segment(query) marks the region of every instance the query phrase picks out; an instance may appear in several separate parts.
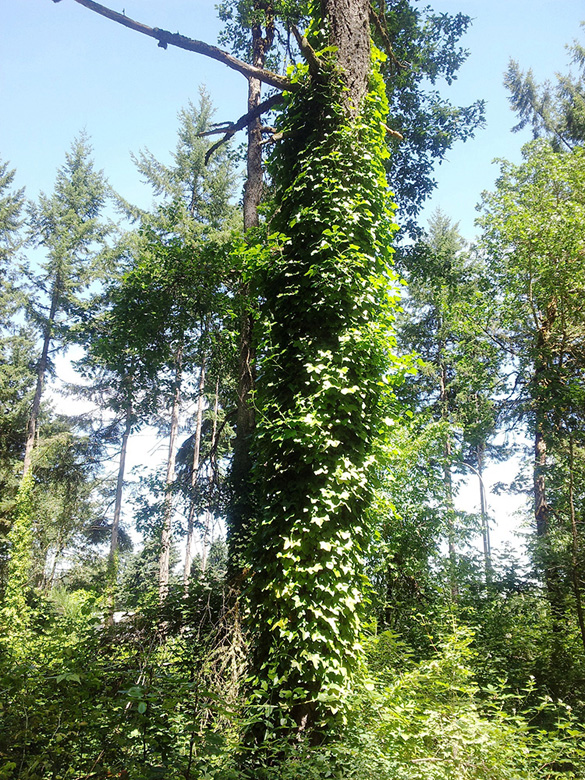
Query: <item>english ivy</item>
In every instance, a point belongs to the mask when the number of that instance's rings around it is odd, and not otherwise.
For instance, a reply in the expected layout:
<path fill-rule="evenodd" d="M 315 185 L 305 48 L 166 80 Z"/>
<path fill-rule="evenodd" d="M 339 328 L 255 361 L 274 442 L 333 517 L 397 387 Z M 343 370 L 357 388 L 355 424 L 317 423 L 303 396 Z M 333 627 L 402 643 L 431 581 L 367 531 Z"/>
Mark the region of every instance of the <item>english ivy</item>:
<path fill-rule="evenodd" d="M 376 54 L 369 92 L 357 117 L 347 110 L 341 78 L 326 49 L 322 71 L 310 78 L 301 68 L 295 73 L 302 89 L 286 96 L 280 129 L 285 139 L 274 151 L 271 164 L 277 207 L 269 220 L 271 240 L 252 271 L 262 305 L 263 328 L 258 351 L 260 358 L 256 395 L 257 423 L 254 446 L 256 508 L 244 556 L 253 570 L 248 589 L 253 645 L 253 702 L 259 706 L 263 725 L 303 728 L 329 721 L 340 708 L 360 662 L 359 609 L 362 597 L 361 552 L 367 533 L 364 516 L 370 498 L 375 439 L 380 436 L 394 368 L 392 322 L 399 295 L 392 265 L 393 206 L 384 174 L 386 97 L 378 68 L 380 55 Z"/>

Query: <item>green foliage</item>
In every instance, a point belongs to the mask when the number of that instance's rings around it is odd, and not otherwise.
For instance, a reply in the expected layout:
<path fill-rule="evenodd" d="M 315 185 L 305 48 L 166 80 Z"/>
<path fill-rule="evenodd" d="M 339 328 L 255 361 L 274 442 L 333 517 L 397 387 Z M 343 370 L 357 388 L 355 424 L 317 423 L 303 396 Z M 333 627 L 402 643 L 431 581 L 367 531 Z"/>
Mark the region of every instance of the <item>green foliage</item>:
<path fill-rule="evenodd" d="M 392 154 L 386 160 L 387 171 L 401 215 L 401 232 L 416 236 L 421 231 L 416 219 L 424 202 L 436 185 L 433 175 L 433 167 L 444 159 L 454 143 L 472 138 L 476 129 L 484 125 L 484 101 L 479 100 L 468 106 L 454 106 L 444 97 L 445 85 L 451 85 L 469 53 L 458 44 L 471 24 L 471 17 L 464 14 L 439 13 L 409 0 L 392 0 L 372 3 L 381 20 L 385 35 L 375 26 L 372 30 L 374 42 L 385 51 L 388 40 L 392 47 L 391 55 L 382 66 L 389 102 L 388 125 L 404 137 L 400 140 L 392 136 L 387 139 Z"/>
<path fill-rule="evenodd" d="M 30 408 L 31 392 L 34 382 L 34 335 L 31 330 L 23 325 L 21 316 L 25 298 L 18 286 L 19 278 L 18 260 L 23 243 L 23 229 L 24 189 L 14 189 L 15 171 L 9 169 L 8 164 L 0 161 L 0 548 L 4 548 L 19 485 L 17 470 L 22 457 L 25 430 Z"/>
<path fill-rule="evenodd" d="M 249 748 L 239 740 L 247 725 L 241 716 L 239 688 L 246 650 L 235 611 L 222 611 L 223 589 L 214 580 L 194 582 L 188 602 L 179 591 L 165 604 L 166 637 L 163 641 L 152 627 L 160 622 L 159 606 L 145 607 L 109 630 L 100 625 L 103 602 L 87 591 L 54 590 L 49 600 L 40 600 L 30 614 L 32 631 L 25 646 L 17 637 L 3 645 L 0 661 L 0 710 L 4 729 L 0 733 L 0 776 L 8 780 L 70 780 L 82 776 L 177 780 L 369 780 L 373 775 L 383 780 L 486 780 L 580 778 L 585 776 L 584 730 L 567 706 L 536 696 L 532 684 L 516 691 L 494 680 L 479 688 L 471 671 L 476 663 L 472 632 L 455 626 L 440 639 L 430 638 L 428 656 L 415 662 L 412 650 L 390 631 L 365 639 L 369 671 L 357 681 L 346 707 L 346 727 L 330 727 L 328 743 L 315 745 L 301 735 L 296 741 L 271 739 L 255 750 L 254 770 L 237 768 Z"/>
<path fill-rule="evenodd" d="M 572 73 L 556 75 L 556 84 L 547 81 L 540 85 L 535 82 L 532 70 L 522 71 L 516 61 L 511 60 L 504 78 L 504 84 L 510 92 L 509 100 L 520 121 L 513 129 L 514 133 L 530 125 L 534 138 L 546 137 L 557 151 L 571 150 L 577 146 L 582 146 L 585 139 L 585 48 L 575 40 L 572 45 L 567 47 L 573 64 L 577 65 L 577 76 Z"/>
<path fill-rule="evenodd" d="M 492 331 L 512 356 L 517 374 L 514 413 L 526 423 L 531 436 L 538 438 L 544 450 L 534 469 L 535 485 L 540 485 L 540 493 L 534 495 L 539 537 L 534 559 L 545 573 L 552 608 L 559 614 L 566 610 L 562 603 L 568 579 L 577 577 L 573 584 L 575 599 L 580 597 L 582 542 L 575 520 L 575 498 L 583 490 L 581 458 L 569 458 L 569 449 L 582 446 L 582 400 L 584 396 L 582 336 L 585 325 L 583 302 L 585 279 L 585 235 L 583 230 L 585 209 L 585 159 L 582 147 L 563 153 L 556 152 L 546 141 L 536 141 L 523 148 L 524 161 L 519 166 L 504 162 L 495 193 L 483 195 L 483 245 L 488 255 L 493 288 Z M 544 479 L 550 492 L 543 506 Z M 585 643 L 585 624 L 581 630 Z"/>
<path fill-rule="evenodd" d="M 27 225 L 32 244 L 42 248 L 47 256 L 34 278 L 35 287 L 54 300 L 55 311 L 47 316 L 42 304 L 29 308 L 31 318 L 39 324 L 43 333 L 53 331 L 53 337 L 59 315 L 66 314 L 70 320 L 84 308 L 78 295 L 103 273 L 106 258 L 101 251 L 110 226 L 102 220 L 101 215 L 107 196 L 107 186 L 103 172 L 96 171 L 91 156 L 91 148 L 87 134 L 81 133 L 73 142 L 62 167 L 58 170 L 53 194 L 41 193 L 37 203 L 30 205 Z M 68 327 L 63 323 L 63 336 Z"/>
<path fill-rule="evenodd" d="M 8 553 L 9 557 L 8 570 L 2 598 L 0 616 L 2 633 L 8 636 L 14 633 L 18 634 L 23 633 L 23 640 L 27 633 L 29 618 L 29 611 L 27 599 L 31 583 L 31 576 L 33 545 L 33 510 L 32 495 L 34 483 L 30 473 L 22 480 L 17 496 L 12 525 L 8 538 Z"/>
<path fill-rule="evenodd" d="M 395 279 L 389 265 L 391 236 L 395 228 L 382 163 L 386 153 L 382 126 L 387 108 L 380 74 L 373 72 L 370 91 L 358 118 L 348 118 L 338 77 L 331 62 L 319 79 L 301 81 L 302 89 L 287 97 L 281 126 L 286 139 L 275 152 L 271 163 L 277 208 L 268 221 L 273 235 L 252 273 L 260 298 L 263 331 L 258 346 L 260 362 L 256 395 L 257 424 L 254 440 L 255 515 L 243 561 L 254 571 L 247 589 L 252 642 L 253 698 L 264 731 L 271 721 L 288 728 L 290 715 L 299 725 L 326 720 L 340 709 L 361 655 L 358 642 L 361 546 L 368 535 L 364 514 L 371 495 L 375 440 L 383 433 L 390 394 L 390 375 L 401 368 L 392 355 L 392 320 L 398 294 Z"/>

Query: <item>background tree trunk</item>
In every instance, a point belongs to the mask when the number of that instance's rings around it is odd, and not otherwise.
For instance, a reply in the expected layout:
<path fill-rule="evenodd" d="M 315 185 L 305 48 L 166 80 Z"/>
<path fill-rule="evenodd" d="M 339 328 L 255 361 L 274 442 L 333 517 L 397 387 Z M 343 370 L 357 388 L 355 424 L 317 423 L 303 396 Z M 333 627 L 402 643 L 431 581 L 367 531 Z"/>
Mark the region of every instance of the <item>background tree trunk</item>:
<path fill-rule="evenodd" d="M 199 468 L 202 427 L 202 422 L 204 399 L 204 391 L 206 371 L 206 361 L 204 354 L 200 369 L 198 389 L 198 398 L 196 418 L 196 424 L 190 482 L 192 494 L 190 499 L 187 528 L 187 533 L 184 570 L 183 575 L 183 585 L 185 594 L 187 596 L 189 584 L 192 562 L 192 553 L 195 515 L 197 506 L 194 493 L 196 487 Z"/>
<path fill-rule="evenodd" d="M 23 467 L 23 479 L 27 474 L 32 464 L 32 454 L 35 444 L 37 426 L 48 363 L 48 356 L 51 342 L 53 329 L 61 295 L 61 282 L 58 275 L 54 283 L 51 298 L 50 310 L 45 327 L 42 350 L 38 365 L 35 391 L 28 424 Z"/>
<path fill-rule="evenodd" d="M 172 485 L 175 479 L 176 441 L 178 431 L 181 394 L 182 364 L 182 349 L 180 349 L 176 357 L 175 384 L 171 413 L 171 421 L 165 483 L 165 493 L 162 530 L 161 537 L 161 548 L 159 562 L 159 599 L 163 603 L 168 594 L 168 587 L 170 571 L 170 555 L 172 539 L 172 528 L 173 502 Z"/>

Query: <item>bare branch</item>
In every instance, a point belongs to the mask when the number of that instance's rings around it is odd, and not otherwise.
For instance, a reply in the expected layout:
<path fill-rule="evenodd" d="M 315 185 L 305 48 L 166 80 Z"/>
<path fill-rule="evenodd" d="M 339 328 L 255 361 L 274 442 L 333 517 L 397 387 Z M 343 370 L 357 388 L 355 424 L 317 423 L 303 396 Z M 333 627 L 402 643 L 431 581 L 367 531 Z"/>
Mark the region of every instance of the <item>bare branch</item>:
<path fill-rule="evenodd" d="M 263 146 L 267 144 L 274 143 L 284 139 L 285 137 L 289 137 L 291 135 L 281 131 L 279 132 L 275 132 L 269 137 L 261 141 L 259 145 Z"/>
<path fill-rule="evenodd" d="M 383 126 L 386 131 L 390 136 L 399 140 L 404 140 L 404 136 L 398 131 L 392 129 L 385 124 L 383 122 Z"/>
<path fill-rule="evenodd" d="M 301 34 L 295 25 L 291 25 L 291 29 L 303 56 L 308 64 L 311 75 L 314 75 L 322 70 L 323 64 L 321 60 L 317 55 L 305 36 Z"/>
<path fill-rule="evenodd" d="M 167 48 L 168 44 L 174 46 L 206 56 L 216 60 L 239 72 L 247 78 L 255 78 L 278 89 L 291 91 L 299 87 L 287 79 L 271 71 L 252 66 L 234 57 L 227 52 L 209 44 L 158 28 L 151 28 L 124 15 L 114 11 L 92 0 L 73 0 L 81 5 L 109 19 L 140 33 L 156 39 L 160 48 Z M 60 0 L 53 0 L 53 2 L 60 2 Z"/>
<path fill-rule="evenodd" d="M 225 133 L 224 137 L 214 144 L 207 152 L 205 158 L 205 164 L 207 165 L 213 153 L 225 143 L 237 132 L 247 127 L 253 121 L 262 114 L 270 110 L 283 99 L 280 93 L 271 96 L 241 117 L 236 122 L 232 123 L 224 122 L 198 134 L 201 137 L 207 136 L 218 133 Z"/>

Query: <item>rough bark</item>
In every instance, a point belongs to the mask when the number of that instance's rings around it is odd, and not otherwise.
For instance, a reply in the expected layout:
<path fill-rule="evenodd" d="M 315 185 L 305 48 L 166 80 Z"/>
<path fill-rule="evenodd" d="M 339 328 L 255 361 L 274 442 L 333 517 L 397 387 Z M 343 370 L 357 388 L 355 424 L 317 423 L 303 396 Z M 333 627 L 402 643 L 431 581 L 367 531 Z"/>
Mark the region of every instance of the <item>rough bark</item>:
<path fill-rule="evenodd" d="M 180 350 L 177 356 L 175 375 L 175 385 L 171 413 L 171 421 L 165 483 L 165 495 L 163 515 L 163 526 L 161 534 L 161 548 L 159 560 L 159 598 L 162 603 L 168 595 L 168 587 L 170 571 L 170 557 L 172 534 L 173 496 L 171 490 L 175 475 L 176 443 L 179 421 L 179 413 L 181 397 L 182 351 Z"/>
<path fill-rule="evenodd" d="M 348 91 L 348 106 L 351 112 L 356 114 L 366 93 L 371 65 L 370 50 L 370 27 L 369 23 L 370 3 L 363 0 L 321 0 L 322 17 L 327 20 L 331 45 L 337 46 L 337 60 L 342 72 Z"/>

